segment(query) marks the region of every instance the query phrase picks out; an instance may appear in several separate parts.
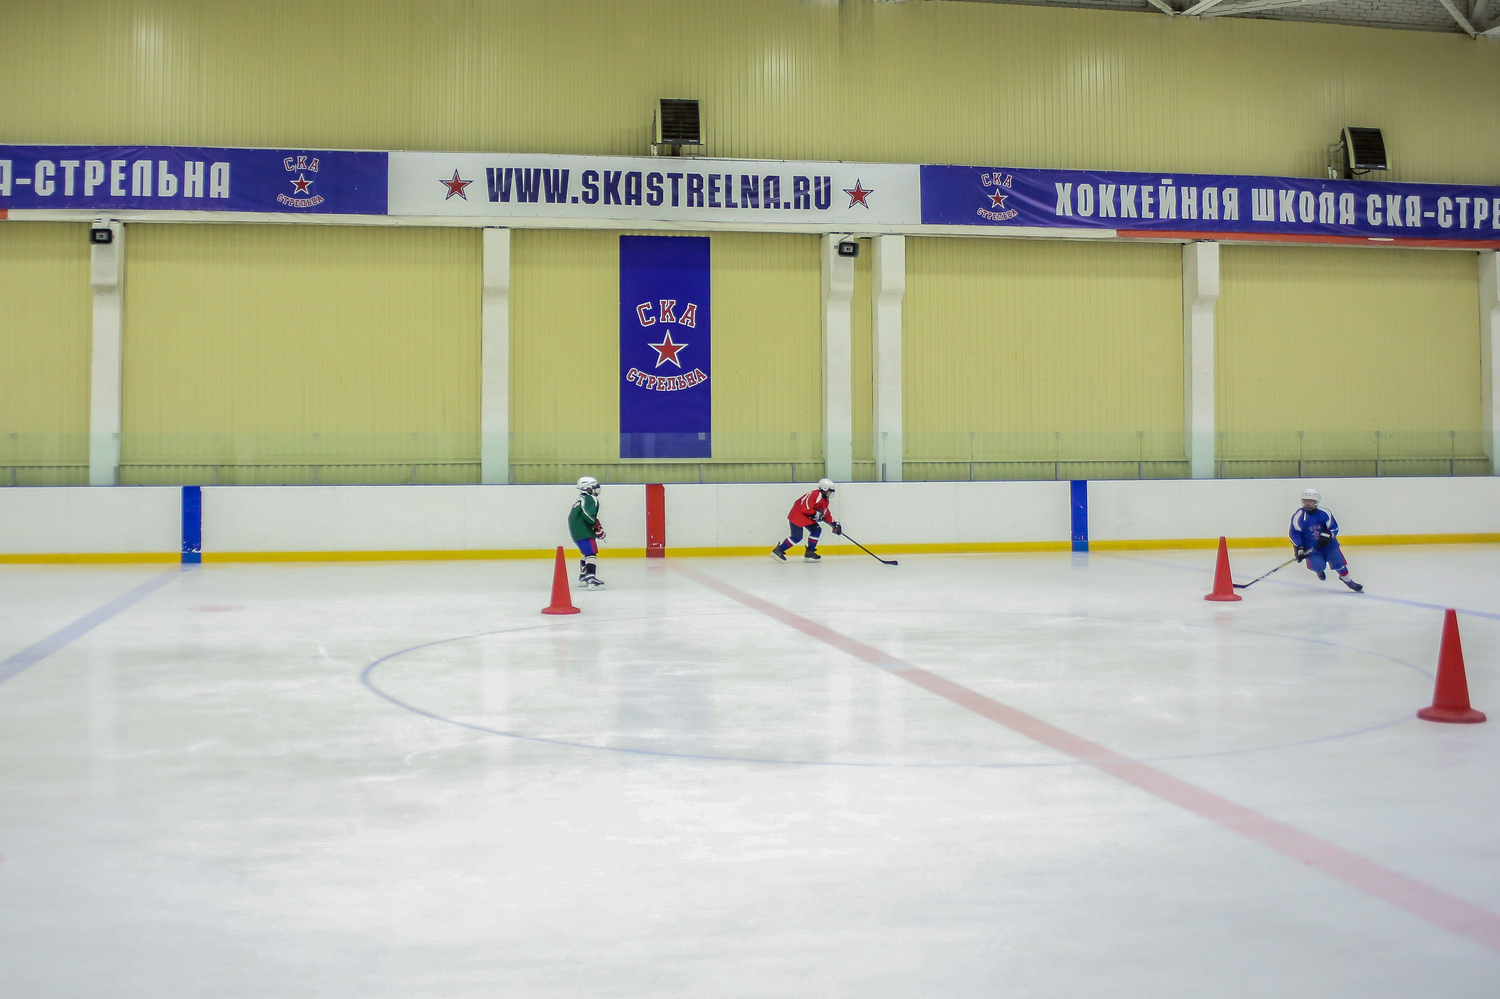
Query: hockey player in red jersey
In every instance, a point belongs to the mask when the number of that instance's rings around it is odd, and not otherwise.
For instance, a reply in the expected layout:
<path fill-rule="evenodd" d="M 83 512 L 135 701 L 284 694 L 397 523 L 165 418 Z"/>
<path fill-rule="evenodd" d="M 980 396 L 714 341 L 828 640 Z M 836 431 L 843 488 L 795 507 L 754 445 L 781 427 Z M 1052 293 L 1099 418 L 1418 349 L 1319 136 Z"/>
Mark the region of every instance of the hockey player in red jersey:
<path fill-rule="evenodd" d="M 821 478 L 815 489 L 802 496 L 793 504 L 788 516 L 790 535 L 779 543 L 769 554 L 773 559 L 783 563 L 787 561 L 786 551 L 795 545 L 801 543 L 804 531 L 808 534 L 804 556 L 805 562 L 818 562 L 822 559 L 815 549 L 825 521 L 836 535 L 842 533 L 841 525 L 832 519 L 828 500 L 835 491 L 835 484 L 827 478 Z"/>

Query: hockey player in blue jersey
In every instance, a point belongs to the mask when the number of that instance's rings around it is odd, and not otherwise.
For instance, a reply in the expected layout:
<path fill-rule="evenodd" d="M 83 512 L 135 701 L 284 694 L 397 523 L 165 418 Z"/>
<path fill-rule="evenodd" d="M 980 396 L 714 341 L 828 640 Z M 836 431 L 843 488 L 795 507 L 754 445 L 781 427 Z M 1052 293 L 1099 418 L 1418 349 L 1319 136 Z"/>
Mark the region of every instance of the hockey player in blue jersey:
<path fill-rule="evenodd" d="M 1363 586 L 1349 578 L 1349 570 L 1338 541 L 1339 525 L 1331 513 L 1320 507 L 1322 497 L 1316 489 L 1303 490 L 1300 508 L 1292 516 L 1289 535 L 1294 548 L 1294 556 L 1299 562 L 1305 559 L 1307 566 L 1321 580 L 1326 579 L 1325 568 L 1332 568 L 1346 586 L 1356 592 L 1363 592 Z"/>

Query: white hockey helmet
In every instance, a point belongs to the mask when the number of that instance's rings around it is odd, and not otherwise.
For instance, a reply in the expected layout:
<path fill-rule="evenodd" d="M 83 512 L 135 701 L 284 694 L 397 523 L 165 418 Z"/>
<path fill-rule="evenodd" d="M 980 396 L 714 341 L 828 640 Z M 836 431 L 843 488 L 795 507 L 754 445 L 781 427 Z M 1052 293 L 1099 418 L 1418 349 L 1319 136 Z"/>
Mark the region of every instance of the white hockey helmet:
<path fill-rule="evenodd" d="M 1303 490 L 1300 498 L 1304 501 L 1312 500 L 1315 503 L 1321 503 L 1322 497 L 1318 490 L 1309 487 Z"/>
<path fill-rule="evenodd" d="M 588 476 L 582 476 L 577 481 L 577 489 L 581 492 L 589 494 L 596 494 L 599 489 L 599 483 L 594 477 Z"/>
<path fill-rule="evenodd" d="M 817 484 L 818 489 L 828 494 L 835 492 L 835 485 L 833 481 L 825 477 L 819 480 Z"/>

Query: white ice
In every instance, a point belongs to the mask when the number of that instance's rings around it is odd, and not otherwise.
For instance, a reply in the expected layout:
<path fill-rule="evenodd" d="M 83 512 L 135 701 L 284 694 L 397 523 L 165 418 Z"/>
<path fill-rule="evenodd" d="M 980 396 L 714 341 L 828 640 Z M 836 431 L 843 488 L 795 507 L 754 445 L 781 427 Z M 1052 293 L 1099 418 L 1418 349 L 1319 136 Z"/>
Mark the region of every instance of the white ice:
<path fill-rule="evenodd" d="M 1462 900 L 1500 914 L 1500 546 L 1347 548 L 1363 597 L 1294 566 L 1253 587 L 1239 605 L 1207 603 L 1212 552 L 903 557 L 892 569 L 861 555 L 777 566 L 768 559 L 600 560 L 605 591 L 575 594 L 583 614 L 544 618 L 551 564 L 533 561 L 209 566 L 183 573 L 0 685 L 0 993 L 7 997 L 1017 997 L 1492 997 L 1500 994 L 1500 952 L 927 691 L 838 647 L 843 635 Z M 161 574 L 162 567 L 0 567 L 0 662 Z M 1459 607 L 1471 694 L 1490 724 L 1448 727 L 1413 718 L 1431 698 L 1442 607 Z M 829 629 L 834 645 L 720 593 L 673 566 L 684 566 Z M 1235 552 L 1236 576 L 1244 581 L 1285 557 L 1272 550 Z"/>

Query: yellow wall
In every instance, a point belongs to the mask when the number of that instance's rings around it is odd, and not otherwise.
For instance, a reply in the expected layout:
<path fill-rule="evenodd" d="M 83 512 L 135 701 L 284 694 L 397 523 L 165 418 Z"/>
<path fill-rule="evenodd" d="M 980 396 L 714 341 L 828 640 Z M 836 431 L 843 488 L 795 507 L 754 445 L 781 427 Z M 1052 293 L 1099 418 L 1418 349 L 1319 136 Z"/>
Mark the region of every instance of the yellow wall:
<path fill-rule="evenodd" d="M 510 454 L 515 482 L 552 482 L 589 473 L 572 462 L 589 466 L 612 459 L 617 452 L 614 435 L 618 434 L 618 234 L 602 230 L 520 230 L 512 232 L 510 314 Z"/>
<path fill-rule="evenodd" d="M 805 235 L 716 233 L 711 236 L 712 274 L 714 460 L 710 462 L 621 462 L 618 457 L 619 403 L 619 232 L 591 230 L 516 230 L 512 236 L 512 460 L 516 482 L 551 482 L 591 473 L 606 481 L 732 481 L 808 475 L 821 465 L 821 394 L 818 237 Z"/>
<path fill-rule="evenodd" d="M 714 396 L 715 455 L 725 461 L 772 463 L 758 472 L 753 464 L 727 468 L 719 474 L 741 480 L 768 478 L 816 478 L 822 474 L 822 390 L 820 238 L 809 234 L 714 234 L 715 391 Z"/>
<path fill-rule="evenodd" d="M 91 304 L 87 226 L 81 223 L 0 223 L 0 373 L 0 485 L 45 485 L 84 484 L 87 480 L 90 376 Z"/>
<path fill-rule="evenodd" d="M 1275 467 L 1253 463 L 1302 457 L 1319 462 L 1366 461 L 1370 468 L 1349 464 L 1318 466 L 1332 474 L 1372 473 L 1379 430 L 1383 457 L 1400 460 L 1477 456 L 1481 429 L 1477 270 L 1474 253 L 1350 248 L 1226 246 L 1221 251 L 1221 296 L 1217 313 L 1216 402 L 1221 458 L 1249 463 L 1238 467 L 1238 474 L 1273 474 Z M 1447 462 L 1440 466 L 1406 471 L 1447 472 Z"/>
<path fill-rule="evenodd" d="M 480 237 L 479 230 L 272 225 L 134 225 L 129 228 L 124 359 L 122 483 L 229 482 L 461 482 L 478 480 Z"/>
<path fill-rule="evenodd" d="M 1500 47 L 1453 35 L 1234 18 L 1169 19 L 1159 14 L 979 3 L 780 0 L 546 0 L 7 0 L 0 37 L 0 132 L 11 142 L 200 144 L 644 154 L 655 98 L 690 97 L 702 100 L 710 155 L 1318 175 L 1326 147 L 1343 124 L 1377 125 L 1386 129 L 1397 179 L 1500 183 L 1500 124 L 1473 102 L 1500 89 Z"/>
<path fill-rule="evenodd" d="M 1021 463 L 1008 468 L 976 468 L 975 477 L 1120 474 L 1120 469 L 1066 467 L 1054 470 L 1052 462 L 1099 458 L 1175 462 L 1182 457 L 1181 251 L 1178 245 L 924 237 L 907 240 L 908 284 L 904 315 L 905 451 L 909 477 L 963 478 L 969 463 Z"/>
<path fill-rule="evenodd" d="M 707 155 L 1320 175 L 1326 145 L 1346 123 L 1384 127 L 1398 179 L 1500 184 L 1500 119 L 1476 111 L 1475 97 L 1500 90 L 1500 46 L 1434 33 L 982 3 L 777 0 L 641 0 L 623 5 L 582 0 L 8 0 L 0 17 L 0 134 L 13 143 L 150 143 L 644 154 L 654 98 L 697 97 L 703 106 Z M 477 475 L 479 240 L 473 231 L 132 225 L 126 343 L 124 481 L 468 481 Z M 1181 427 L 1177 248 L 915 238 L 909 246 L 907 454 L 931 475 L 968 475 L 973 463 L 1035 459 L 977 474 L 1126 474 L 1111 464 L 1065 466 L 1069 457 L 1157 460 L 1156 474 L 1174 474 Z M 1401 421 L 1388 448 L 1436 454 L 1423 432 L 1468 431 L 1477 351 L 1468 254 L 1390 254 L 1388 278 L 1366 280 L 1368 252 L 1226 249 L 1220 403 L 1226 434 L 1273 429 L 1289 408 L 1267 383 L 1291 325 L 1324 330 L 1353 311 L 1395 328 L 1392 317 L 1438 316 L 1420 335 L 1441 340 L 1409 378 L 1410 342 L 1389 331 L 1387 347 L 1343 359 L 1332 413 L 1362 434 Z M 659 479 L 809 477 L 821 461 L 816 237 L 714 234 L 716 462 L 610 473 Z M 613 457 L 617 414 L 615 233 L 526 231 L 515 234 L 513 423 L 518 480 L 563 478 Z M 0 373 L 0 414 L 71 434 L 86 429 L 87 253 L 59 234 L 55 259 L 39 223 L 0 223 L 0 299 L 59 346 Z M 868 272 L 859 270 L 855 327 L 856 473 L 869 453 Z M 1339 310 L 1308 288 L 1313 272 L 1348 290 Z M 53 443 L 48 461 L 83 461 L 81 443 Z M 1403 399 L 1397 416 L 1367 411 L 1391 387 Z M 1337 262 L 1255 271 L 1255 253 L 1272 260 Z M 1251 299 L 1236 298 L 1236 275 L 1261 284 Z"/>

